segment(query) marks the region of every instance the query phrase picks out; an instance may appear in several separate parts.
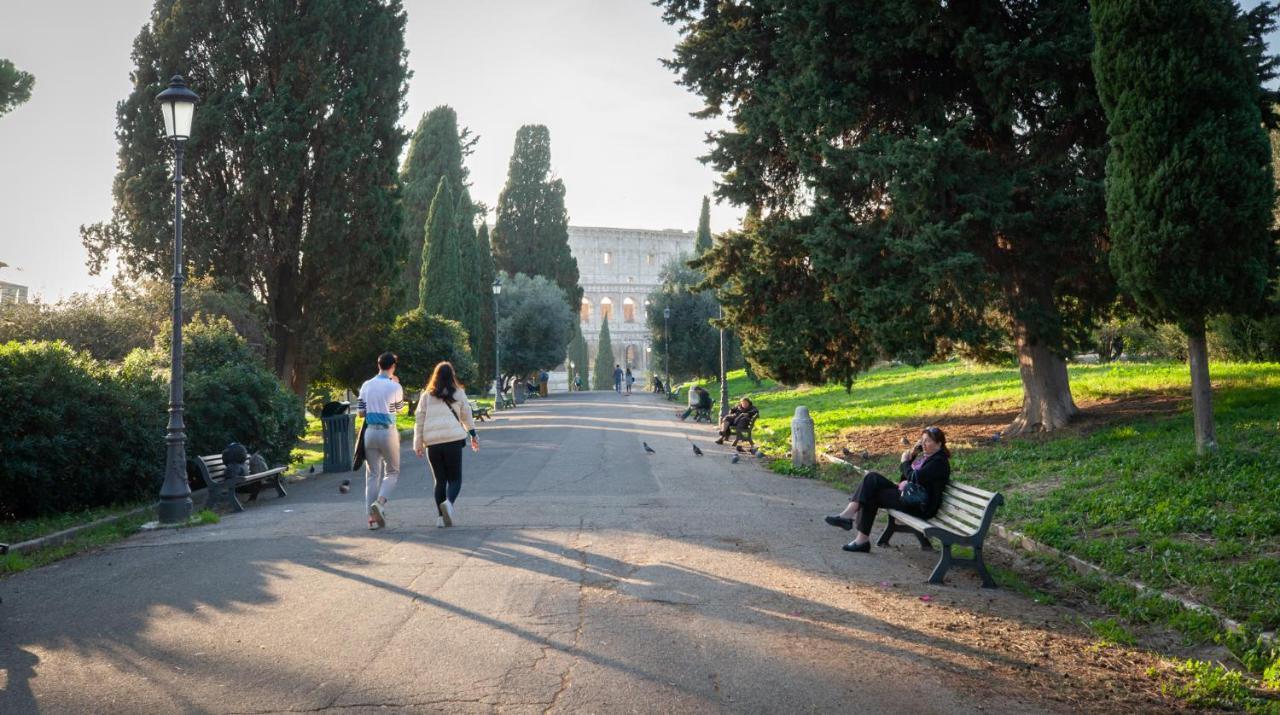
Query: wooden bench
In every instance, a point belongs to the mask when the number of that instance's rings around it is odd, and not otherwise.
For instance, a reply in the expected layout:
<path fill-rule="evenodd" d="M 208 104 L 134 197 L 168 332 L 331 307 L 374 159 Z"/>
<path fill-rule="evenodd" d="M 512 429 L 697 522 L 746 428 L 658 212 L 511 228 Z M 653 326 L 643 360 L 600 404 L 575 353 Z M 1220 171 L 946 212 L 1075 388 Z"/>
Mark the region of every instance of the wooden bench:
<path fill-rule="evenodd" d="M 695 423 L 704 421 L 709 424 L 713 422 L 711 414 L 714 404 L 713 406 L 704 408 L 695 406 L 693 416 Z"/>
<path fill-rule="evenodd" d="M 238 491 L 251 492 L 250 501 L 254 501 L 263 486 L 269 484 L 273 486 L 280 497 L 288 496 L 282 484 L 281 479 L 286 467 L 279 467 L 233 478 L 226 478 L 227 469 L 220 454 L 201 456 L 194 460 L 190 460 L 205 487 L 209 490 L 206 505 L 211 506 L 224 497 L 235 512 L 244 511 L 244 505 L 237 496 Z"/>
<path fill-rule="evenodd" d="M 668 391 L 667 396 L 667 401 L 678 401 L 681 388 L 681 386 L 678 386 L 673 390 Z"/>
<path fill-rule="evenodd" d="M 982 587 L 994 588 L 996 584 L 985 567 L 982 552 L 984 540 L 996 509 L 1005 502 L 1001 494 L 952 481 L 945 489 L 938 513 L 928 520 L 894 509 L 887 509 L 889 524 L 878 540 L 880 546 L 887 545 L 893 533 L 905 531 L 913 532 L 924 550 L 934 550 L 929 538 L 940 539 L 943 548 L 941 556 L 928 581 L 934 584 L 941 584 L 946 573 L 953 564 L 976 569 L 982 580 Z M 956 545 L 972 547 L 973 558 L 953 558 L 951 548 Z"/>
<path fill-rule="evenodd" d="M 477 420 L 482 422 L 492 418 L 490 408 L 486 406 L 480 406 L 474 401 L 469 401 L 469 404 L 473 417 Z"/>

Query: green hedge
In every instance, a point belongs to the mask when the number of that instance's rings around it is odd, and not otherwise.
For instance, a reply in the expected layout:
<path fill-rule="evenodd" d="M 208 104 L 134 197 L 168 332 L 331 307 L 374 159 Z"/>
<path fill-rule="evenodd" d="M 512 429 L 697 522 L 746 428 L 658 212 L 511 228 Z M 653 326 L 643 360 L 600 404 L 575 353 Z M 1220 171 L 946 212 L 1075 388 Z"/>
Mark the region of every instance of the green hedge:
<path fill-rule="evenodd" d="M 133 500 L 158 490 L 163 463 L 164 405 L 155 403 L 151 389 L 138 389 L 128 378 L 59 342 L 10 342 L 0 345 L 0 412 L 8 421 L 0 431 L 0 519 L 15 520 Z"/>

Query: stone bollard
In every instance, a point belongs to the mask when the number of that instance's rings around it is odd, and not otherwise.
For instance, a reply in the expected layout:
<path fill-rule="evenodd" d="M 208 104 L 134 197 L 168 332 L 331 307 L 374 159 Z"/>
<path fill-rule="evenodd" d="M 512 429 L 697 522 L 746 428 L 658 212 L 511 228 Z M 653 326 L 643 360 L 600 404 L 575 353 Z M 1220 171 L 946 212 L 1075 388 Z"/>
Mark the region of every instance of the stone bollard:
<path fill-rule="evenodd" d="M 806 406 L 797 406 L 791 424 L 791 459 L 794 467 L 806 467 L 813 466 L 816 462 L 816 445 L 814 424 Z"/>

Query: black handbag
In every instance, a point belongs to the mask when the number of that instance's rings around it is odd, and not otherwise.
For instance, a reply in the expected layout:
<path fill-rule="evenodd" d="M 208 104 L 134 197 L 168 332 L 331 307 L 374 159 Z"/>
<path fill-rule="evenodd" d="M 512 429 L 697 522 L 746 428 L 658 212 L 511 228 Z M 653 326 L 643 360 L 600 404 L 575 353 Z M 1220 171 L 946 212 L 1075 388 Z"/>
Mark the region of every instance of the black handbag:
<path fill-rule="evenodd" d="M 905 505 L 913 507 L 924 507 L 928 501 L 928 492 L 916 479 L 914 473 L 911 478 L 905 486 L 901 493 L 901 500 Z"/>

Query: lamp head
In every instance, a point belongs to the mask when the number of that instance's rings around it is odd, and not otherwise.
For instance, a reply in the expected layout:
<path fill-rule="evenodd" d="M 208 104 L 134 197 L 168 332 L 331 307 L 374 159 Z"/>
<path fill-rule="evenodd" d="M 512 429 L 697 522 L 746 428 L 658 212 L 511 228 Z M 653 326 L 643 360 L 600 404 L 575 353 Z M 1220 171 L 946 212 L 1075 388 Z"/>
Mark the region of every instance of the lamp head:
<path fill-rule="evenodd" d="M 199 96 L 188 88 L 182 76 L 176 74 L 171 80 L 169 86 L 156 97 L 161 106 L 166 135 L 170 140 L 183 141 L 190 139 L 195 105 L 199 102 Z"/>

